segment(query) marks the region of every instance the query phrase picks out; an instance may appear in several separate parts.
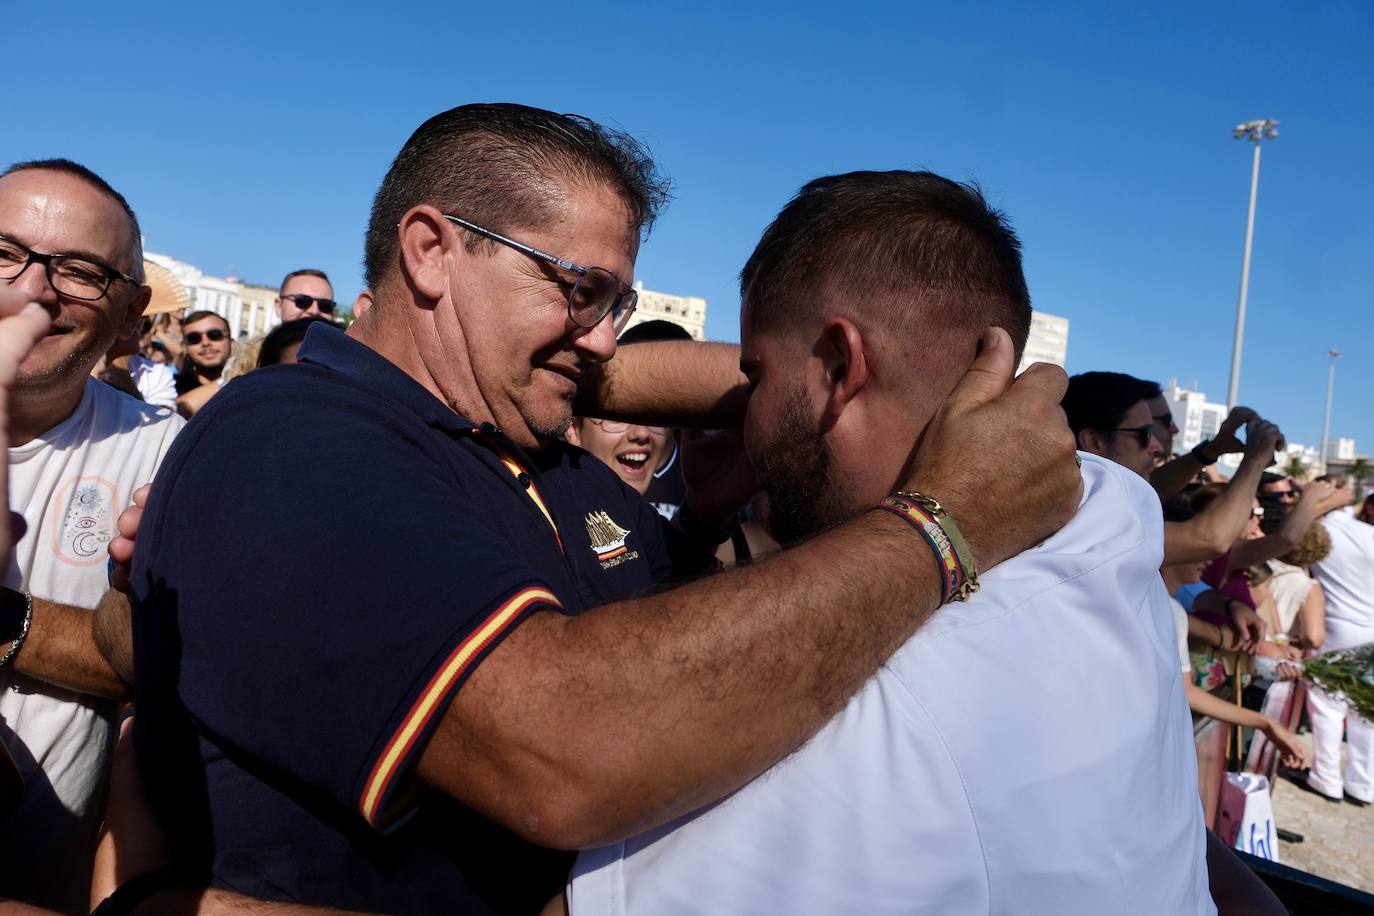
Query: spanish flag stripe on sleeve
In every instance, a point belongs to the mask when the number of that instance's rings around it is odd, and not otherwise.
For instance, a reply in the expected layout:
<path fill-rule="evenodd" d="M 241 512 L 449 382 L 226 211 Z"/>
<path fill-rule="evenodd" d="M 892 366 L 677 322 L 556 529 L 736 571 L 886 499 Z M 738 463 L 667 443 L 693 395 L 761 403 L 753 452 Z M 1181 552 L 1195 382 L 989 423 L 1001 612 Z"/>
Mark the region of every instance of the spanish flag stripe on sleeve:
<path fill-rule="evenodd" d="M 436 670 L 378 758 L 366 781 L 360 801 L 361 814 L 373 828 L 379 827 L 379 809 L 401 768 L 447 696 L 468 671 L 473 661 L 517 620 L 525 610 L 536 604 L 561 605 L 556 596 L 545 588 L 524 588 L 506 600 L 458 644 Z"/>

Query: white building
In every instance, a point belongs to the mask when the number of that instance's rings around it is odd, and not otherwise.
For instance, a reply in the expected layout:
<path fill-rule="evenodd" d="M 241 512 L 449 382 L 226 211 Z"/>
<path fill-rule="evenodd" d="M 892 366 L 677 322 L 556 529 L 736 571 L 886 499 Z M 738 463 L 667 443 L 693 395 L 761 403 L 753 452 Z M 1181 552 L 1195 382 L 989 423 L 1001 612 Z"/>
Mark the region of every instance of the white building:
<path fill-rule="evenodd" d="M 187 311 L 208 310 L 223 316 L 229 323 L 235 337 L 247 334 L 263 333 L 280 323 L 271 304 L 275 299 L 275 289 L 241 282 L 236 278 L 222 278 L 209 275 L 193 265 L 162 254 L 147 252 L 145 258 L 171 271 L 187 289 L 191 298 Z"/>
<path fill-rule="evenodd" d="M 1066 363 L 1069 328 L 1069 319 L 1038 311 L 1033 311 L 1030 330 L 1018 373 L 1034 362 L 1045 362 L 1064 367 Z"/>
<path fill-rule="evenodd" d="M 1173 445 L 1175 454 L 1185 454 L 1204 440 L 1215 437 L 1229 412 L 1226 405 L 1208 402 L 1203 392 L 1181 386 L 1172 378 L 1163 393 L 1172 413 L 1175 425 L 1179 428 L 1179 434 L 1175 436 Z"/>
<path fill-rule="evenodd" d="M 1329 460 L 1346 461 L 1352 461 L 1357 457 L 1355 440 L 1351 438 L 1332 438 L 1326 440 L 1327 456 Z"/>
<path fill-rule="evenodd" d="M 694 340 L 705 340 L 704 332 L 707 303 L 703 297 L 679 296 L 645 289 L 642 282 L 635 282 L 634 287 L 638 295 L 638 304 L 625 329 L 652 320 L 666 320 L 687 330 Z"/>

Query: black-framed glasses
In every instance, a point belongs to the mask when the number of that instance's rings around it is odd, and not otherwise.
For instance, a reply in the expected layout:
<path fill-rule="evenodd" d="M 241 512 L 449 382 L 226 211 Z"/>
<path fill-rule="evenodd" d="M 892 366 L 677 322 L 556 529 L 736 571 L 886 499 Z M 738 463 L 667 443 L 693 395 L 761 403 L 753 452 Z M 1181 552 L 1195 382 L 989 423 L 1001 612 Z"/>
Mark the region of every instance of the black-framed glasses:
<path fill-rule="evenodd" d="M 1147 448 L 1153 435 L 1154 428 L 1154 424 L 1152 423 L 1140 427 L 1124 428 L 1115 428 L 1104 431 L 1117 433 L 1126 432 L 1134 434 L 1138 445 L 1142 448 Z"/>
<path fill-rule="evenodd" d="M 582 267 L 573 262 L 512 239 L 457 216 L 444 214 L 445 218 L 474 233 L 514 249 L 533 258 L 575 273 L 578 278 L 568 296 L 568 311 L 570 319 L 579 327 L 590 329 L 595 327 L 609 314 L 612 318 L 613 331 L 617 334 L 624 328 L 637 303 L 637 292 L 632 288 L 626 287 L 615 273 L 600 267 Z"/>
<path fill-rule="evenodd" d="M 60 294 L 74 299 L 90 301 L 102 298 L 115 280 L 123 280 L 135 286 L 141 285 L 140 281 L 107 265 L 84 258 L 65 254 L 41 254 L 11 239 L 0 237 L 0 281 L 17 279 L 34 262 L 43 265 L 49 284 Z"/>
<path fill-rule="evenodd" d="M 204 338 L 214 342 L 220 342 L 228 336 L 224 330 L 217 328 L 212 328 L 203 332 L 199 331 L 193 331 L 184 335 L 184 339 L 185 343 L 191 346 L 198 346 Z"/>
<path fill-rule="evenodd" d="M 1167 412 L 1161 415 L 1152 415 L 1156 425 L 1166 429 L 1173 426 L 1173 417 L 1171 412 Z"/>
<path fill-rule="evenodd" d="M 301 312 L 309 309 L 312 303 L 318 303 L 320 313 L 332 314 L 337 306 L 336 300 L 314 297 L 304 294 L 280 295 L 281 300 L 290 300 Z"/>

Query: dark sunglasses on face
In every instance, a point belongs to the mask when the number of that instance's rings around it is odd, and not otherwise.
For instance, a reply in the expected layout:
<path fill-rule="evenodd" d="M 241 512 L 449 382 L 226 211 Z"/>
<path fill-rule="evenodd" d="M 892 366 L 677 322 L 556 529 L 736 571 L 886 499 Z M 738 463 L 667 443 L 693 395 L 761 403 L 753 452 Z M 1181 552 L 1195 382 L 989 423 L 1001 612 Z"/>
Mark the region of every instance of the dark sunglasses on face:
<path fill-rule="evenodd" d="M 1173 419 L 1171 411 L 1160 415 L 1153 415 L 1154 423 L 1162 428 L 1167 429 L 1173 426 Z"/>
<path fill-rule="evenodd" d="M 1151 439 L 1153 435 L 1154 424 L 1147 424 L 1141 427 L 1125 428 L 1116 428 L 1106 431 L 1115 433 L 1124 432 L 1133 433 L 1140 448 L 1148 448 Z"/>
<path fill-rule="evenodd" d="M 203 332 L 195 331 L 187 333 L 184 337 L 185 343 L 191 346 L 195 346 L 199 344 L 203 338 L 215 342 L 223 341 L 227 335 L 223 329 L 213 328 Z"/>
<path fill-rule="evenodd" d="M 292 294 L 279 297 L 282 299 L 291 301 L 299 310 L 304 311 L 308 310 L 312 303 L 317 303 L 320 313 L 332 314 L 336 307 L 336 302 L 332 299 L 312 297 L 304 294 Z"/>

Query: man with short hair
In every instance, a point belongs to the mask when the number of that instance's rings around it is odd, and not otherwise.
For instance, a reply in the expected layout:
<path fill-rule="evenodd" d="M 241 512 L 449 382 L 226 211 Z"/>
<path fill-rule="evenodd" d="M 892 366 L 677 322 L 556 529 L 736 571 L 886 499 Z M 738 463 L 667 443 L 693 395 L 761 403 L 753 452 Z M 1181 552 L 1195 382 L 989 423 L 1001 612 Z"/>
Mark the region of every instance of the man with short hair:
<path fill-rule="evenodd" d="M 1063 404 L 1080 449 L 1116 462 L 1147 478 L 1164 452 L 1160 439 L 1155 436 L 1155 428 L 1147 398 L 1151 397 L 1152 384 L 1121 373 L 1107 372 L 1086 372 L 1072 377 Z"/>
<path fill-rule="evenodd" d="M 1086 492 L 1075 519 L 1045 542 L 992 571 L 967 603 L 947 608 L 910 638 L 838 716 L 800 750 L 717 806 L 580 857 L 569 892 L 573 916 L 583 913 L 987 913 L 1211 912 L 1190 720 L 1177 672 L 1171 613 L 1159 577 L 1162 521 L 1152 489 L 1114 464 L 1087 456 L 1082 468 Z M 769 226 L 741 274 L 741 362 L 753 386 L 743 434 L 769 504 L 771 532 L 787 544 L 843 523 L 881 501 L 901 475 L 908 445 L 940 411 L 981 348 L 1002 347 L 1009 372 L 1026 340 L 1031 311 L 1014 232 L 976 189 L 927 172 L 861 172 L 818 179 L 806 185 Z M 1099 421 L 1104 430 L 1149 423 L 1139 396 L 1120 414 Z M 1083 689 L 1102 670 L 1114 671 L 1113 691 Z M 988 323 L 1007 329 L 989 337 Z"/>
<path fill-rule="evenodd" d="M 325 272 L 317 269 L 304 268 L 288 273 L 283 280 L 275 304 L 276 314 L 283 323 L 305 317 L 323 317 L 332 321 L 337 307 L 331 283 Z"/>
<path fill-rule="evenodd" d="M 115 699 L 126 689 L 95 647 L 92 613 L 108 590 L 105 545 L 115 536 L 115 517 L 129 501 L 134 488 L 149 480 L 183 421 L 90 378 L 89 371 L 117 338 L 133 334 L 151 293 L 144 281 L 138 222 L 126 200 L 91 170 L 65 159 L 15 164 L 0 175 L 0 283 L 43 307 L 52 318 L 50 330 L 23 362 L 8 405 L 10 505 L 24 516 L 29 534 L 16 544 L 0 604 L 0 736 L 23 772 L 26 784 L 21 808 L 0 832 L 0 894 L 67 911 L 84 908 L 99 811 L 97 805 L 109 757 Z"/>
<path fill-rule="evenodd" d="M 222 373 L 232 352 L 233 341 L 228 320 L 214 311 L 200 310 L 188 314 L 181 322 L 182 335 L 184 344 L 184 363 L 178 375 L 178 390 L 180 394 L 185 394 L 198 388 L 207 386 L 216 388 L 220 386 Z"/>
<path fill-rule="evenodd" d="M 132 574 L 137 705 L 135 740 L 147 786 L 183 865 L 246 893 L 386 912 L 533 911 L 559 892 L 571 858 L 536 848 L 602 845 L 729 794 L 811 736 L 946 598 L 950 573 L 915 529 L 889 512 L 867 512 L 777 557 L 665 591 L 651 589 L 711 564 L 707 532 L 725 520 L 752 486 L 742 455 L 719 456 L 717 492 L 689 494 L 698 533 L 672 528 L 605 468 L 559 440 L 574 412 L 598 417 L 650 412 L 665 392 L 645 365 L 657 346 L 688 346 L 666 421 L 716 426 L 739 422 L 747 390 L 734 346 L 655 344 L 614 368 L 615 332 L 634 306 L 633 273 L 640 238 L 666 194 L 640 145 L 585 119 L 514 105 L 467 105 L 430 118 L 401 149 L 374 201 L 365 257 L 374 306 L 348 329 L 312 327 L 294 368 L 250 373 L 213 400 L 157 479 L 147 503 Z M 1003 393 L 1013 362 L 1008 338 L 991 334 L 988 358 L 969 374 L 916 449 L 914 428 L 884 488 L 919 488 L 944 502 L 970 542 L 969 567 L 988 568 L 1051 533 L 1071 514 L 1079 480 L 1058 407 L 1062 372 L 1033 367 Z M 364 528 L 369 561 L 311 572 L 298 551 Z M 320 476 L 298 474 L 325 454 L 342 466 L 367 468 L 367 486 L 339 488 Z M 208 552 L 196 537 L 208 516 L 227 534 Z M 295 549 L 262 553 L 262 537 Z"/>

